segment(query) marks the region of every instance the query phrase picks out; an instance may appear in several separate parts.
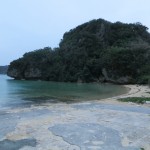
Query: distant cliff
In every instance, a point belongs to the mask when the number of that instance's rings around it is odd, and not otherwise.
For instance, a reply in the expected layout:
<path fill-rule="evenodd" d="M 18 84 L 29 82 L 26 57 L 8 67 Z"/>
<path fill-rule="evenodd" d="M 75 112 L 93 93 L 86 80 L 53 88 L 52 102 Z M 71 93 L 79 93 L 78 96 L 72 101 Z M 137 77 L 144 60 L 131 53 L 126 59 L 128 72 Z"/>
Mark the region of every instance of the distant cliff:
<path fill-rule="evenodd" d="M 148 32 L 148 28 L 140 23 L 128 24 L 123 23 L 119 22 L 113 23 L 106 21 L 102 19 L 98 19 L 83 24 L 65 33 L 60 43 L 58 48 L 51 49 L 49 47 L 31 52 L 27 53 L 21 58 L 12 62 L 11 63 L 8 70 L 8 75 L 16 79 L 25 79 L 29 80 L 38 79 L 52 81 L 77 82 L 109 82 L 122 84 L 133 83 L 147 83 L 150 79 L 150 33 Z"/>
<path fill-rule="evenodd" d="M 0 74 L 7 74 L 8 66 L 0 66 Z"/>

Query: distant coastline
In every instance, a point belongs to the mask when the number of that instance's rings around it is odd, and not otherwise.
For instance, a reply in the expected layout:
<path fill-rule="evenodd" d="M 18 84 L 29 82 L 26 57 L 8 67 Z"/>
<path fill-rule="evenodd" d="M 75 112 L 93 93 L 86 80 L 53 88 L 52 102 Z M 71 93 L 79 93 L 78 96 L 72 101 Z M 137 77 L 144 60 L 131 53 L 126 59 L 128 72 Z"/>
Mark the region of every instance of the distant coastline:
<path fill-rule="evenodd" d="M 7 74 L 8 66 L 7 65 L 5 66 L 0 66 L 0 74 Z"/>

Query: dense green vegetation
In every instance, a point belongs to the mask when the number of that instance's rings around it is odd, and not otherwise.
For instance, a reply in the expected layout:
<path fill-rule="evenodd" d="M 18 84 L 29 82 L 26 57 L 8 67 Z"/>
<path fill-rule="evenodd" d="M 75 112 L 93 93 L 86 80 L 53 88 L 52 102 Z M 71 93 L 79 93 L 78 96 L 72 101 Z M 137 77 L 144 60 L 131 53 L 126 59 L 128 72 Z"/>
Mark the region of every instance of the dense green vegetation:
<path fill-rule="evenodd" d="M 6 74 L 7 72 L 8 66 L 0 66 L 0 74 Z"/>
<path fill-rule="evenodd" d="M 124 102 L 130 102 L 142 104 L 146 102 L 146 101 L 150 101 L 150 97 L 129 97 L 125 98 L 122 98 L 117 100 Z"/>
<path fill-rule="evenodd" d="M 148 32 L 148 28 L 139 23 L 131 24 L 126 24 L 119 22 L 113 23 L 106 21 L 102 19 L 93 20 L 77 27 L 64 34 L 63 38 L 60 43 L 58 48 L 51 49 L 50 47 L 46 47 L 46 48 L 27 53 L 21 58 L 12 62 L 11 63 L 8 71 L 8 75 L 17 79 L 38 79 L 54 81 L 77 82 L 111 82 L 123 84 L 124 83 L 148 83 L 150 80 L 150 33 Z"/>

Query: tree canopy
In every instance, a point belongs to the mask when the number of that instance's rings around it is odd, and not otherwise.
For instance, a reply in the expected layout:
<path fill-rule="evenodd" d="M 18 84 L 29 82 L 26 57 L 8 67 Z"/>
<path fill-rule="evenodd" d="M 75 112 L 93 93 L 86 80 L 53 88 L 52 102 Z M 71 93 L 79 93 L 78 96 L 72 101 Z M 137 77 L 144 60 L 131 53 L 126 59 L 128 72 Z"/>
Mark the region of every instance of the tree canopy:
<path fill-rule="evenodd" d="M 113 23 L 106 21 L 102 19 L 98 19 L 83 24 L 65 33 L 60 43 L 58 48 L 50 49 L 52 48 L 48 47 L 24 54 L 23 57 L 16 60 L 11 63 L 8 70 L 8 75 L 17 79 L 38 79 L 52 81 L 77 82 L 103 82 L 126 83 L 147 83 L 150 78 L 150 33 L 148 32 L 148 28 L 141 24 L 142 23 L 127 24 L 119 22 Z"/>

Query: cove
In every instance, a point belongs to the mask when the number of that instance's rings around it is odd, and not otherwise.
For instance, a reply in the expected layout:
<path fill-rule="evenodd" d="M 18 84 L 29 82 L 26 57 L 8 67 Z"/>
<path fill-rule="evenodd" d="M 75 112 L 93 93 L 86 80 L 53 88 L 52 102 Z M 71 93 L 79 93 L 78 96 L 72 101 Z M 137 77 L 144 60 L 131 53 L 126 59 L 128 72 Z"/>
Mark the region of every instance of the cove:
<path fill-rule="evenodd" d="M 75 102 L 91 100 L 98 100 L 115 96 L 123 94 L 127 92 L 127 90 L 124 86 L 118 85 L 109 84 L 93 83 L 68 83 L 60 82 L 40 81 L 15 80 L 5 75 L 0 75 L 0 107 L 7 107 L 24 106 L 30 104 L 39 104 L 45 102 L 54 102 L 52 103 L 61 102 Z"/>

